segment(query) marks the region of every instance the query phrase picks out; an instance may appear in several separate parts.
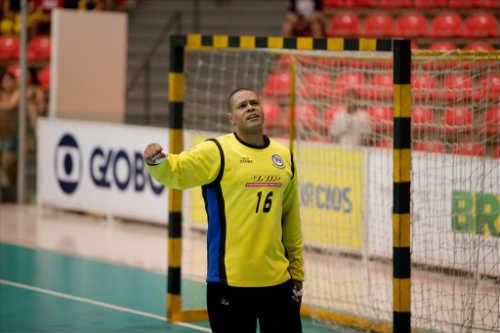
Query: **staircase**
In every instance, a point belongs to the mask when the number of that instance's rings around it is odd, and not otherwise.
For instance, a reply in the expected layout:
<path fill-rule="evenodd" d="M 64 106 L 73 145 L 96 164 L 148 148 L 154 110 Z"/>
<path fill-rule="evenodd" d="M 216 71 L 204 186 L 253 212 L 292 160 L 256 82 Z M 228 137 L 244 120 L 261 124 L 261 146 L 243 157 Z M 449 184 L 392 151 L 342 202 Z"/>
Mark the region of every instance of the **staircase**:
<path fill-rule="evenodd" d="M 265 36 L 270 35 L 280 35 L 282 22 L 285 15 L 286 1 L 281 0 L 142 0 L 129 14 L 128 59 L 127 77 L 128 85 L 141 67 L 163 28 L 173 13 L 180 12 L 182 16 L 182 25 L 169 33 L 199 33 L 209 35 L 216 34 Z M 145 108 L 144 77 L 143 71 L 127 96 L 126 123 L 149 124 L 157 126 L 168 126 L 168 82 L 169 60 L 169 40 L 168 35 L 160 43 L 158 49 L 151 61 L 150 82 L 150 103 L 149 112 Z M 198 3 L 199 15 L 198 27 L 193 14 L 196 3 Z"/>

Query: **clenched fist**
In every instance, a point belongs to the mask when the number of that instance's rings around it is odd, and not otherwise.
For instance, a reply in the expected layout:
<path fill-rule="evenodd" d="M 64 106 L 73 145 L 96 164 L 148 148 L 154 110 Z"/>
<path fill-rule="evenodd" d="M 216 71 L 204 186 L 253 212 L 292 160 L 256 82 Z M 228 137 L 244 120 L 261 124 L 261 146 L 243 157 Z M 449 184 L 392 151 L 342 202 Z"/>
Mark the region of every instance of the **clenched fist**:
<path fill-rule="evenodd" d="M 166 154 L 163 151 L 163 149 L 161 145 L 157 143 L 150 143 L 152 144 L 148 144 L 144 151 L 143 156 L 144 159 L 147 164 L 151 165 L 155 165 L 160 163 L 166 158 Z"/>

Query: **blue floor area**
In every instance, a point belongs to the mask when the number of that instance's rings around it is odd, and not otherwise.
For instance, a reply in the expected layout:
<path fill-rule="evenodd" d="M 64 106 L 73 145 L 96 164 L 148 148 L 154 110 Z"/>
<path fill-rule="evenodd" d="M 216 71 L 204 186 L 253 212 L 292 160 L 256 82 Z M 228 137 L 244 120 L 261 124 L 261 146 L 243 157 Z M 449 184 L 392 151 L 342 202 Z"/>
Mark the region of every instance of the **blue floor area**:
<path fill-rule="evenodd" d="M 0 301 L 0 332 L 173 332 L 204 332 L 208 326 L 208 322 L 192 323 L 194 327 L 187 327 L 167 322 L 161 319 L 165 314 L 165 303 L 166 275 L 130 267 L 117 265 L 41 250 L 0 243 L 0 281 Z M 186 307 L 204 307 L 205 284 L 183 279 L 183 292 Z M 304 320 L 304 333 L 331 333 L 334 332 L 311 320 Z M 96 302 L 126 309 L 104 307 Z M 143 312 L 144 314 L 125 312 L 126 310 Z"/>

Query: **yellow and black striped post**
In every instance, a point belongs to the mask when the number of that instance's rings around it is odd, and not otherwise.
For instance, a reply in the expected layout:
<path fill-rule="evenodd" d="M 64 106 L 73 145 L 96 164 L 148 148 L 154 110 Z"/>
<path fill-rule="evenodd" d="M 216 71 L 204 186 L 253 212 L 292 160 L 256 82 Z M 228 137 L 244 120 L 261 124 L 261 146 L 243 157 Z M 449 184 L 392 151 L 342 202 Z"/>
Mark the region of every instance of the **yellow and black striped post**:
<path fill-rule="evenodd" d="M 168 237 L 168 261 L 167 284 L 167 297 L 166 301 L 167 311 L 167 318 L 170 320 L 175 320 L 176 314 L 180 314 L 182 305 L 181 290 L 181 268 L 182 246 L 182 192 L 174 189 L 170 189 L 169 196 Z M 183 148 L 183 117 L 184 95 L 184 46 L 174 37 L 171 38 L 170 59 L 170 70 L 168 79 L 169 85 L 169 153 L 176 154 L 180 153 Z"/>
<path fill-rule="evenodd" d="M 410 246 L 410 194 L 411 172 L 411 45 L 409 40 L 395 40 L 393 45 L 394 114 L 394 138 L 393 161 L 393 332 L 402 333 L 409 333 L 411 329 L 411 269 Z"/>
<path fill-rule="evenodd" d="M 193 321 L 208 320 L 208 315 L 206 309 L 196 309 L 182 310 L 181 281 L 182 243 L 182 191 L 170 189 L 169 196 L 168 239 L 168 256 L 167 289 L 166 305 L 167 319 L 171 321 Z M 183 151 L 183 119 L 184 97 L 184 57 L 187 40 L 186 36 L 171 36 L 170 41 L 170 70 L 168 79 L 169 85 L 169 153 L 178 154 Z"/>

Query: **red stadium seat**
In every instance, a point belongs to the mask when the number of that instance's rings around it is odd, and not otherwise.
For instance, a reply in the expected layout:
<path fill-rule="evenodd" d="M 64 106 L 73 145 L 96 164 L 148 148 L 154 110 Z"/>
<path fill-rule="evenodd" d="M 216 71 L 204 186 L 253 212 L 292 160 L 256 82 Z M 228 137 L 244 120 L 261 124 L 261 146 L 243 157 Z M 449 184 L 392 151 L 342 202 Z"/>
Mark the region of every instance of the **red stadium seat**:
<path fill-rule="evenodd" d="M 432 18 L 431 29 L 431 35 L 434 37 L 446 37 L 461 36 L 463 31 L 463 23 L 461 17 L 457 13 L 451 12 L 440 14 Z"/>
<path fill-rule="evenodd" d="M 376 0 L 354 0 L 354 5 L 357 7 L 374 7 L 378 4 L 376 4 Z"/>
<path fill-rule="evenodd" d="M 368 108 L 368 113 L 374 126 L 375 131 L 380 132 L 387 132 L 392 131 L 393 127 L 393 112 L 391 107 L 381 106 L 372 106 Z"/>
<path fill-rule="evenodd" d="M 332 81 L 330 77 L 326 72 L 317 71 L 307 73 L 301 78 L 300 83 L 299 94 L 303 97 L 321 97 L 328 96 L 332 94 Z"/>
<path fill-rule="evenodd" d="M 438 141 L 419 141 L 421 142 L 416 142 L 413 146 L 414 149 L 418 151 L 422 151 L 436 153 L 445 153 L 446 149 L 444 144 L 442 142 Z"/>
<path fill-rule="evenodd" d="M 19 41 L 18 37 L 12 36 L 0 36 L 0 61 L 13 60 L 17 60 L 19 57 Z"/>
<path fill-rule="evenodd" d="M 365 86 L 365 87 L 362 91 L 362 95 L 371 99 L 381 100 L 384 99 L 391 99 L 393 95 L 393 74 L 389 72 L 382 72 L 374 75 L 369 85 Z"/>
<path fill-rule="evenodd" d="M 500 144 L 496 146 L 492 151 L 492 157 L 495 158 L 500 159 Z"/>
<path fill-rule="evenodd" d="M 404 14 L 398 17 L 397 22 L 395 35 L 403 37 L 415 37 L 426 36 L 428 33 L 428 23 L 424 15 L 417 13 L 416 12 Z"/>
<path fill-rule="evenodd" d="M 475 0 L 475 6 L 479 8 L 492 8 L 496 9 L 500 8 L 500 0 Z"/>
<path fill-rule="evenodd" d="M 467 74 L 463 73 L 458 73 L 456 74 L 451 74 L 444 78 L 443 85 L 443 90 L 438 93 L 438 97 L 448 101 L 461 99 L 462 100 L 470 100 L 473 96 L 472 85 L 472 81 L 471 77 Z"/>
<path fill-rule="evenodd" d="M 434 128 L 433 119 L 433 112 L 431 108 L 421 106 L 417 106 L 412 108 L 412 131 L 415 133 L 422 133 L 430 131 Z"/>
<path fill-rule="evenodd" d="M 268 96 L 272 96 L 279 97 L 288 96 L 290 92 L 291 88 L 290 74 L 287 70 L 286 72 L 281 72 L 271 73 L 267 78 L 265 85 L 263 89 L 263 95 Z"/>
<path fill-rule="evenodd" d="M 28 56 L 30 61 L 49 61 L 51 52 L 51 43 L 50 36 L 38 36 L 31 40 L 28 45 Z"/>
<path fill-rule="evenodd" d="M 490 74 L 482 77 L 479 81 L 479 88 L 477 91 L 476 100 L 487 99 L 494 102 L 498 102 L 500 99 L 500 73 L 490 73 Z"/>
<path fill-rule="evenodd" d="M 359 17 L 354 13 L 348 12 L 346 13 L 337 14 L 331 17 L 328 33 L 329 36 L 339 36 L 343 37 L 348 36 L 355 36 L 359 34 L 360 26 Z"/>
<path fill-rule="evenodd" d="M 395 8 L 412 7 L 412 0 L 379 0 L 379 7 L 384 8 Z"/>
<path fill-rule="evenodd" d="M 289 55 L 284 55 L 282 56 L 281 56 L 277 63 L 280 68 L 282 69 L 287 68 L 290 64 L 291 60 Z"/>
<path fill-rule="evenodd" d="M 475 6 L 475 4 L 476 0 L 449 0 L 449 2 L 448 4 L 450 8 L 470 8 Z"/>
<path fill-rule="evenodd" d="M 477 41 L 467 44 L 464 48 L 464 50 L 479 51 L 489 51 L 494 50 L 494 48 L 490 43 L 482 41 Z"/>
<path fill-rule="evenodd" d="M 432 8 L 443 7 L 447 7 L 447 0 L 415 0 L 415 7 L 418 8 Z"/>
<path fill-rule="evenodd" d="M 364 28 L 363 35 L 369 37 L 384 37 L 391 36 L 394 28 L 393 25 L 393 21 L 392 17 L 387 13 L 374 13 L 367 16 L 364 21 Z"/>
<path fill-rule="evenodd" d="M 428 49 L 432 51 L 436 51 L 445 52 L 454 51 L 458 49 L 456 45 L 454 43 L 450 42 L 442 41 L 444 42 L 436 42 L 429 45 Z M 426 69 L 436 70 L 437 69 L 445 68 L 449 66 L 449 62 L 437 61 L 430 61 L 423 64 L 422 67 Z"/>
<path fill-rule="evenodd" d="M 472 109 L 465 107 L 449 107 L 443 111 L 442 115 L 441 122 L 444 127 L 443 129 L 446 134 L 454 134 L 460 132 L 472 132 L 472 122 L 473 116 Z"/>
<path fill-rule="evenodd" d="M 304 130 L 317 130 L 321 128 L 320 118 L 318 114 L 316 106 L 314 104 L 306 103 L 301 103 L 296 105 L 296 110 L 295 108 L 297 123 L 297 128 Z"/>
<path fill-rule="evenodd" d="M 471 37 L 486 37 L 490 36 L 493 37 L 498 35 L 497 29 L 498 23 L 494 15 L 488 13 L 482 12 L 484 13 L 474 13 L 467 17 L 464 23 L 464 36 Z"/>
<path fill-rule="evenodd" d="M 471 156 L 485 156 L 486 154 L 485 148 L 484 145 L 479 142 L 471 141 L 469 142 L 464 142 L 456 143 L 453 145 L 452 152 L 455 154 Z"/>
<path fill-rule="evenodd" d="M 16 80 L 20 80 L 19 79 L 21 75 L 21 69 L 19 65 L 11 65 L 7 67 L 6 71 L 14 76 Z"/>
<path fill-rule="evenodd" d="M 261 102 L 261 107 L 263 111 L 265 120 L 264 125 L 266 129 L 279 128 L 281 127 L 281 114 L 279 105 L 275 102 L 271 101 L 265 101 L 265 100 Z"/>
<path fill-rule="evenodd" d="M 482 124 L 484 124 L 484 128 L 483 126 L 482 131 L 483 132 L 490 136 L 498 136 L 500 133 L 500 106 L 496 106 L 489 108 L 486 113 L 483 114 Z"/>
<path fill-rule="evenodd" d="M 323 5 L 326 7 L 338 7 L 342 8 L 347 7 L 353 7 L 354 5 L 353 0 L 323 0 Z"/>
<path fill-rule="evenodd" d="M 429 100 L 433 99 L 436 95 L 437 82 L 434 76 L 429 75 L 423 73 L 423 74 L 412 76 L 411 81 L 412 79 L 412 93 L 416 100 Z"/>
<path fill-rule="evenodd" d="M 50 86 L 50 67 L 45 67 L 38 72 L 38 79 L 41 86 L 45 91 L 48 91 Z"/>
<path fill-rule="evenodd" d="M 457 50 L 457 48 L 455 44 L 451 42 L 434 42 L 436 43 L 432 43 L 428 48 L 429 50 L 434 51 L 452 51 Z"/>
<path fill-rule="evenodd" d="M 335 80 L 334 88 L 334 92 L 333 92 L 336 97 L 340 97 L 344 96 L 345 91 L 350 89 L 354 89 L 360 95 L 362 95 L 364 81 L 364 77 L 362 73 L 356 72 L 346 72 L 339 75 Z"/>

